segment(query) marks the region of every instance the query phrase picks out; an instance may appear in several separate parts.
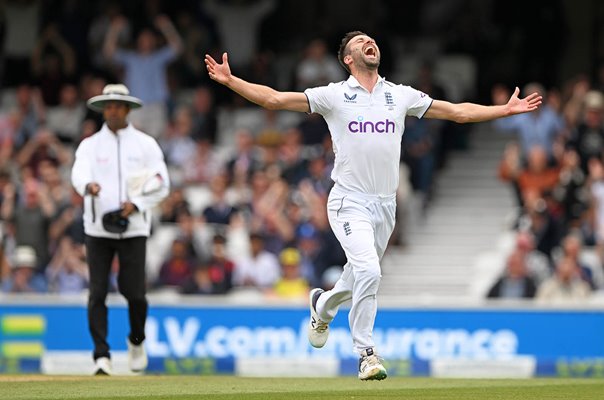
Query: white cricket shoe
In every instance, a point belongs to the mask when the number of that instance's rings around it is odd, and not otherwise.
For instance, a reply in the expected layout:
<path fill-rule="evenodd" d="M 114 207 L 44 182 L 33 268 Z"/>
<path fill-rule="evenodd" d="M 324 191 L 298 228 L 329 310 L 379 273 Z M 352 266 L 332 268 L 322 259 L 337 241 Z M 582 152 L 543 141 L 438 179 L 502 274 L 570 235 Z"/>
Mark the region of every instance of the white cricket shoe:
<path fill-rule="evenodd" d="M 374 348 L 368 348 L 361 353 L 361 357 L 359 361 L 359 369 L 358 376 L 360 380 L 384 380 L 387 376 L 387 372 L 385 368 L 382 364 L 380 359 L 374 352 Z"/>
<path fill-rule="evenodd" d="M 148 364 L 148 360 L 146 352 L 144 346 L 144 342 L 138 345 L 134 345 L 129 339 L 127 339 L 128 355 L 128 361 L 130 370 L 134 372 L 141 372 L 146 369 Z"/>
<path fill-rule="evenodd" d="M 323 289 L 317 288 L 310 291 L 309 296 L 310 320 L 308 330 L 308 338 L 311 345 L 316 348 L 320 348 L 324 346 L 329 336 L 329 323 L 322 321 L 319 317 L 316 311 L 316 304 L 319 297 L 324 291 Z"/>
<path fill-rule="evenodd" d="M 112 375 L 112 369 L 111 360 L 107 357 L 101 357 L 95 360 L 95 370 L 94 375 Z"/>

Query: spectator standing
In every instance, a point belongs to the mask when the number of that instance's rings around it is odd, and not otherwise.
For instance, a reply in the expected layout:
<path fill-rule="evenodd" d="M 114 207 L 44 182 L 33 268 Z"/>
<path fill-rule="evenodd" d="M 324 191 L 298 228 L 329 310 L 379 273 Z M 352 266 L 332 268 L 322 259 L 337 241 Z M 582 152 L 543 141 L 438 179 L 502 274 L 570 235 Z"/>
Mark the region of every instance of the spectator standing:
<path fill-rule="evenodd" d="M 4 64 L 1 87 L 13 87 L 26 81 L 30 78 L 31 55 L 35 46 L 41 18 L 42 1 L 38 0 L 23 0 L 17 1 L 14 0 L 10 1 L 4 1 L 2 5 L 4 28 L 1 47 L 4 53 L 3 58 Z M 27 26 L 27 30 L 22 28 Z"/>
<path fill-rule="evenodd" d="M 55 24 L 50 24 L 44 29 L 37 42 L 32 55 L 32 68 L 35 79 L 40 87 L 43 99 L 47 106 L 54 106 L 58 105 L 60 99 L 59 95 L 61 87 L 74 79 L 77 67 L 75 53 L 71 47 L 60 34 Z"/>
<path fill-rule="evenodd" d="M 235 70 L 241 72 L 249 67 L 253 57 L 256 53 L 258 49 L 258 38 L 260 23 L 274 8 L 277 2 L 273 0 L 227 1 L 209 0 L 203 3 L 205 11 L 215 19 L 220 41 L 223 47 L 233 54 L 231 61 Z"/>
<path fill-rule="evenodd" d="M 585 96 L 583 101 L 584 107 L 583 118 L 575 129 L 571 133 L 571 137 L 567 144 L 567 146 L 577 151 L 581 162 L 581 167 L 584 173 L 588 174 L 588 164 L 590 159 L 595 158 L 601 158 L 604 153 L 604 95 L 598 91 L 589 91 Z"/>
<path fill-rule="evenodd" d="M 124 82 L 131 90 L 133 95 L 138 96 L 146 104 L 141 109 L 132 113 L 131 118 L 132 124 L 140 128 L 155 138 L 159 138 L 164 132 L 168 122 L 167 103 L 170 96 L 167 79 L 166 70 L 169 63 L 174 60 L 182 52 L 182 43 L 179 35 L 168 17 L 164 15 L 160 15 L 155 18 L 155 25 L 167 40 L 168 45 L 158 49 L 155 33 L 149 28 L 143 29 L 137 37 L 135 52 L 117 48 L 117 42 L 120 31 L 126 27 L 127 21 L 122 17 L 115 17 L 105 39 L 103 50 L 106 57 L 124 68 Z"/>
<path fill-rule="evenodd" d="M 554 157 L 554 144 L 560 140 L 565 128 L 563 119 L 547 104 L 545 104 L 545 89 L 540 83 L 531 83 L 526 85 L 523 91 L 525 95 L 536 92 L 544 97 L 544 105 L 534 112 L 527 114 L 520 114 L 494 121 L 494 126 L 499 130 L 506 132 L 513 132 L 517 134 L 521 149 L 522 159 L 525 160 L 530 150 L 536 146 L 543 148 L 549 161 L 553 161 Z M 505 104 L 509 96 L 508 90 L 498 87 L 493 90 L 494 96 L 493 100 L 495 104 Z"/>
<path fill-rule="evenodd" d="M 103 47 L 105 38 L 111 26 L 112 22 L 115 18 L 121 18 L 122 9 L 119 1 L 115 0 L 108 0 L 99 4 L 94 16 L 90 23 L 87 37 L 89 50 L 88 52 L 91 56 L 91 65 L 98 70 L 103 70 L 108 67 L 106 58 L 103 53 Z M 132 30 L 130 22 L 125 19 L 123 28 L 120 31 L 117 38 L 117 43 L 121 46 L 125 46 L 132 36 Z"/>
<path fill-rule="evenodd" d="M 5 221 L 9 221 L 14 224 L 15 232 L 15 237 L 17 246 L 29 246 L 34 249 L 37 263 L 37 271 L 42 273 L 50 259 L 49 248 L 49 227 L 56 210 L 45 185 L 41 184 L 35 179 L 30 177 L 26 179 L 22 186 L 22 194 L 18 200 L 16 190 L 13 185 L 9 185 L 4 192 L 5 197 L 2 206 L 2 217 Z"/>

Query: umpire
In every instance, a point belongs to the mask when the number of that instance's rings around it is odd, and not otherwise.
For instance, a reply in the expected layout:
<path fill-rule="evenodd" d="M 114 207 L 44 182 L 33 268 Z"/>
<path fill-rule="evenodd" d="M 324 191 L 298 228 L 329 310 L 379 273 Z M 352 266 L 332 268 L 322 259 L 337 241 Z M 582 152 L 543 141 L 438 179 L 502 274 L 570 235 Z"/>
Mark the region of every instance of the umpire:
<path fill-rule="evenodd" d="M 128 302 L 130 332 L 126 340 L 128 349 L 129 366 L 132 371 L 139 372 L 146 370 L 148 362 L 144 346 L 147 311 L 145 267 L 146 242 L 150 232 L 151 210 L 169 193 L 169 179 L 162 151 L 156 141 L 150 136 L 134 128 L 127 120 L 129 110 L 143 106 L 141 100 L 130 95 L 126 86 L 122 84 L 105 85 L 103 93 L 88 100 L 87 106 L 95 111 L 102 112 L 105 122 L 99 131 L 82 141 L 77 149 L 71 177 L 74 188 L 85 199 L 84 218 L 85 241 L 90 278 L 90 287 L 88 303 L 88 325 L 94 344 L 95 375 L 108 375 L 112 374 L 110 349 L 107 340 L 108 325 L 106 299 L 108 292 L 113 261 L 116 254 L 119 262 L 117 278 L 118 289 Z"/>

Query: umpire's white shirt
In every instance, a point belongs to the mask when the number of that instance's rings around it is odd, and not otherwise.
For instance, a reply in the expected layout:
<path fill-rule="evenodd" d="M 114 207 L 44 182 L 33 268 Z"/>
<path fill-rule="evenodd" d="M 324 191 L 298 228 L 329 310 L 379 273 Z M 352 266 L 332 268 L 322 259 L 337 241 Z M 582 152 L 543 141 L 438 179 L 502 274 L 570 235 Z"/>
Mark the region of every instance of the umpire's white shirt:
<path fill-rule="evenodd" d="M 86 235 L 116 239 L 143 236 L 149 236 L 152 218 L 151 211 L 169 192 L 169 178 L 163 154 L 155 139 L 129 125 L 115 134 L 104 124 L 100 131 L 82 141 L 76 151 L 74 164 L 72 170 L 72 185 L 79 194 L 84 196 L 84 228 Z M 129 201 L 137 206 L 138 211 L 130 215 L 128 230 L 122 234 L 116 234 L 105 231 L 102 225 L 102 216 L 107 212 L 119 209 L 124 201 Z M 127 182 L 135 176 L 143 171 L 150 171 L 161 176 L 161 186 L 148 194 L 141 194 L 129 198 Z M 85 194 L 86 185 L 92 182 L 98 183 L 102 189 L 96 197 Z"/>
<path fill-rule="evenodd" d="M 401 141 L 404 130 L 405 117 L 409 115 L 421 118 L 432 103 L 432 99 L 424 93 L 407 86 L 393 84 L 380 76 L 371 94 L 351 75 L 348 80 L 322 87 L 307 89 L 305 93 L 308 99 L 311 111 L 321 114 L 327 122 L 332 137 L 335 156 L 335 165 L 331 176 L 336 184 L 346 191 L 373 195 L 388 196 L 394 194 L 398 188 Z"/>

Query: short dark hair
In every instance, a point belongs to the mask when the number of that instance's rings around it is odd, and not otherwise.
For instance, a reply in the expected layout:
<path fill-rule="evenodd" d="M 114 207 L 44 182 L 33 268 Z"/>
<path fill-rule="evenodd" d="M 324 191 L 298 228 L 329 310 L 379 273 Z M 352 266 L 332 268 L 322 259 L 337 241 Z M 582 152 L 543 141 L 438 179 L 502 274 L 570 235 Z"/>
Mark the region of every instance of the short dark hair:
<path fill-rule="evenodd" d="M 361 31 L 352 31 L 345 34 L 341 42 L 338 52 L 338 59 L 340 63 L 347 72 L 350 73 L 350 69 L 349 68 L 344 61 L 344 57 L 350 53 L 347 50 L 347 46 L 350 41 L 355 37 L 361 35 L 368 35 Z"/>

